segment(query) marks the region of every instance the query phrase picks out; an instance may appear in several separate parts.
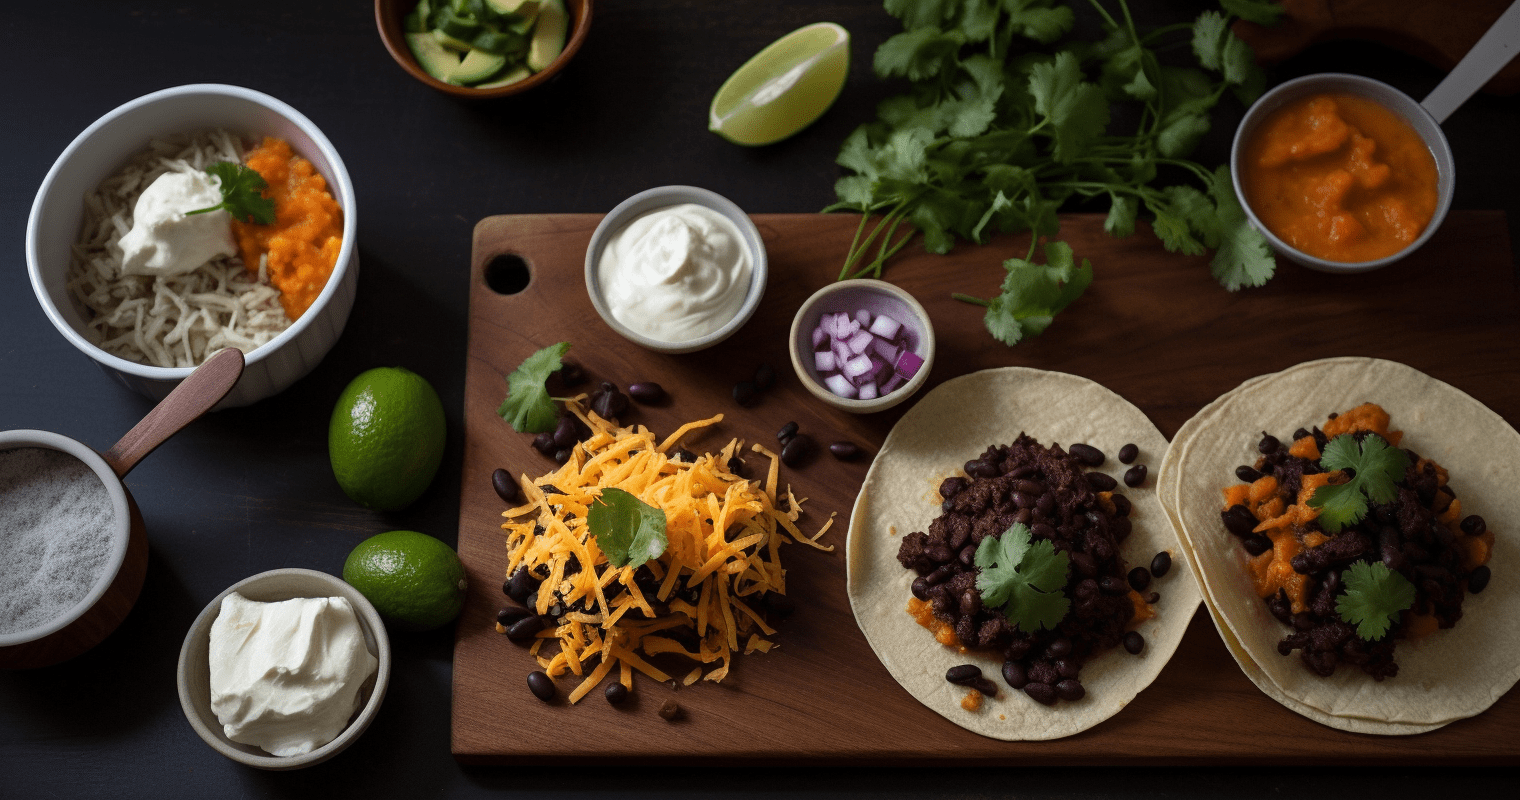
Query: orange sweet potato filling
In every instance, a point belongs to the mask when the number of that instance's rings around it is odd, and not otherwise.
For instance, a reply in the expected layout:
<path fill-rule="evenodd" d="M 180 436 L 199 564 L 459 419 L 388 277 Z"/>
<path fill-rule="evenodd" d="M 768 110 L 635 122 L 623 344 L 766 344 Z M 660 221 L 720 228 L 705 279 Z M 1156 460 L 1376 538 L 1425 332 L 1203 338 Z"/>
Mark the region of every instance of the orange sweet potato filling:
<path fill-rule="evenodd" d="M 1134 609 L 1134 614 L 1128 624 L 1128 628 L 1133 628 L 1140 623 L 1155 617 L 1157 612 L 1153 606 L 1145 601 L 1139 593 L 1132 589 L 1127 593 Z"/>
<path fill-rule="evenodd" d="M 251 272 L 258 273 L 260 257 L 267 254 L 269 280 L 281 293 L 281 303 L 291 321 L 299 319 L 319 295 L 332 273 L 341 248 L 343 235 L 343 216 L 324 179 L 308 160 L 295 155 L 287 142 L 267 136 L 262 144 L 248 152 L 245 163 L 262 176 L 269 185 L 266 195 L 275 201 L 276 222 L 270 225 L 233 221 L 233 229 L 244 263 Z"/>
<path fill-rule="evenodd" d="M 939 619 L 934 616 L 931 604 L 921 600 L 916 597 L 911 597 L 908 602 L 907 610 L 917 623 L 932 632 L 936 640 L 943 645 L 957 648 L 960 652 L 967 652 L 967 648 L 963 646 L 956 635 L 952 625 Z"/>

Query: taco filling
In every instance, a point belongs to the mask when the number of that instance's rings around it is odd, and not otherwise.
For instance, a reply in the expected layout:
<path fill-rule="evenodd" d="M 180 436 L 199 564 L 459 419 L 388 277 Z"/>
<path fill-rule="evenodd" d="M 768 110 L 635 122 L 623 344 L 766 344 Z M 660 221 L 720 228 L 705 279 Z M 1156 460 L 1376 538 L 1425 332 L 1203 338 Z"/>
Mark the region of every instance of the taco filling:
<path fill-rule="evenodd" d="M 896 561 L 916 573 L 907 610 L 945 646 L 994 651 L 1002 655 L 1004 681 L 1045 705 L 1086 695 L 1079 676 L 1085 662 L 1122 642 L 1131 653 L 1140 653 L 1145 640 L 1128 626 L 1151 617 L 1159 595 L 1149 590 L 1151 573 L 1143 568 L 1128 572 L 1119 545 L 1131 532 L 1131 501 L 1115 491 L 1117 480 L 1100 472 L 1086 472 L 1084 466 L 1104 460 L 1102 452 L 1081 443 L 1068 452 L 1057 445 L 1046 447 L 1022 433 L 1010 446 L 993 446 L 963 467 L 967 477 L 949 477 L 940 483 L 941 512 L 925 531 L 910 533 L 901 540 Z"/>
<path fill-rule="evenodd" d="M 1250 557 L 1246 564 L 1253 586 L 1273 616 L 1292 629 L 1276 646 L 1283 657 L 1297 650 L 1305 667 L 1326 678 L 1344 661 L 1380 680 L 1397 676 L 1396 644 L 1455 626 L 1461 618 L 1464 597 L 1488 586 L 1494 535 L 1480 515 L 1465 515 L 1444 467 L 1400 446 L 1402 432 L 1389 429 L 1390 417 L 1382 408 L 1369 402 L 1342 414 L 1331 414 L 1324 426 L 1295 432 L 1289 443 L 1265 432 L 1257 445 L 1259 459 L 1234 471 L 1241 483 L 1224 489 L 1223 525 Z"/>

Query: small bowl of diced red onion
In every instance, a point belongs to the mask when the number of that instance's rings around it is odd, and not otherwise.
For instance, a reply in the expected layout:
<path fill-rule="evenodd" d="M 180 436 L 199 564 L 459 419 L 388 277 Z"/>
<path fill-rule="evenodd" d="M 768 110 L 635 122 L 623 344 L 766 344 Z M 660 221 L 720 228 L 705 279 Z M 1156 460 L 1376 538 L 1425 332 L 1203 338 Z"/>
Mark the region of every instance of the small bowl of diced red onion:
<path fill-rule="evenodd" d="M 892 284 L 872 279 L 858 279 L 829 284 L 805 301 L 794 318 L 790 334 L 792 363 L 800 381 L 813 395 L 835 407 L 855 413 L 871 413 L 891 408 L 916 393 L 925 383 L 933 364 L 936 337 L 926 311 L 910 294 Z"/>

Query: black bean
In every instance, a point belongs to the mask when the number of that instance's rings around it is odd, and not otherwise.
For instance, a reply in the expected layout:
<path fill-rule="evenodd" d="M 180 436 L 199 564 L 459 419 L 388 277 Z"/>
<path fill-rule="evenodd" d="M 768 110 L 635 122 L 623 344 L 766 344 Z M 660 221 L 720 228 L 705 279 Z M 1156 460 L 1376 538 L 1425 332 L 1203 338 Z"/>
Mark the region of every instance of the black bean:
<path fill-rule="evenodd" d="M 958 552 L 957 559 L 963 567 L 969 570 L 973 568 L 975 563 L 975 556 L 977 548 L 975 545 L 967 545 Z"/>
<path fill-rule="evenodd" d="M 1473 536 L 1481 536 L 1486 530 L 1486 522 L 1482 516 L 1474 514 L 1466 517 L 1461 521 L 1460 528 L 1465 534 Z"/>
<path fill-rule="evenodd" d="M 986 697 L 992 698 L 996 698 L 999 692 L 998 687 L 994 682 L 984 677 L 979 676 L 971 682 L 971 686 Z"/>
<path fill-rule="evenodd" d="M 1126 632 L 1123 638 L 1123 645 L 1126 651 L 1132 654 L 1138 654 L 1144 649 L 1145 643 L 1143 635 L 1134 630 Z"/>
<path fill-rule="evenodd" d="M 959 610 L 962 616 L 973 616 L 982 610 L 982 603 L 981 596 L 975 589 L 968 589 L 959 597 Z"/>
<path fill-rule="evenodd" d="M 557 448 L 554 443 L 552 432 L 545 432 L 537 435 L 532 442 L 532 446 L 541 453 L 546 456 L 551 457 Z"/>
<path fill-rule="evenodd" d="M 494 490 L 503 501 L 510 504 L 515 504 L 521 501 L 520 487 L 507 470 L 498 468 L 492 473 L 492 485 Z"/>
<path fill-rule="evenodd" d="M 862 451 L 860 447 L 852 442 L 846 441 L 837 441 L 830 444 L 828 448 L 831 454 L 837 459 L 843 461 L 852 461 L 860 457 Z"/>
<path fill-rule="evenodd" d="M 1153 605 L 1159 601 L 1160 597 L 1159 593 L 1154 591 L 1147 594 L 1142 598 L 1145 603 Z"/>
<path fill-rule="evenodd" d="M 757 400 L 758 394 L 758 390 L 755 384 L 749 381 L 740 381 L 733 386 L 732 393 L 732 397 L 737 404 L 742 407 L 749 407 Z"/>
<path fill-rule="evenodd" d="M 1043 705 L 1050 706 L 1055 704 L 1058 698 L 1054 689 L 1050 684 L 1034 682 L 1030 682 L 1023 687 L 1023 691 L 1030 697 Z"/>
<path fill-rule="evenodd" d="M 1301 427 L 1301 428 L 1296 429 L 1292 436 L 1292 440 L 1296 442 L 1296 441 L 1312 435 L 1307 429 Z"/>
<path fill-rule="evenodd" d="M 1275 437 L 1263 432 L 1263 436 L 1257 445 L 1258 451 L 1263 454 L 1270 454 L 1276 452 L 1280 446 L 1280 441 Z"/>
<path fill-rule="evenodd" d="M 783 444 L 788 441 L 798 433 L 799 427 L 798 423 L 794 421 L 790 421 L 780 428 L 775 437 Z"/>
<path fill-rule="evenodd" d="M 979 459 L 975 459 L 965 463 L 963 467 L 964 471 L 970 476 L 974 478 L 990 478 L 997 477 L 1000 473 L 995 463 Z"/>
<path fill-rule="evenodd" d="M 1245 550 L 1252 556 L 1256 556 L 1273 548 L 1271 540 L 1266 536 L 1259 534 L 1252 534 L 1243 538 L 1243 545 Z"/>
<path fill-rule="evenodd" d="M 1035 508 L 1037 512 L 1043 515 L 1050 515 L 1053 511 L 1055 507 L 1055 497 L 1049 492 L 1039 495 Z"/>
<path fill-rule="evenodd" d="M 1118 458 L 1121 463 L 1126 464 L 1133 463 L 1138 456 L 1138 446 L 1132 443 L 1128 443 L 1121 447 L 1118 453 Z"/>
<path fill-rule="evenodd" d="M 1146 480 L 1148 472 L 1147 466 L 1143 464 L 1139 464 L 1132 467 L 1125 472 L 1123 478 L 1125 485 L 1132 488 L 1141 486 Z"/>
<path fill-rule="evenodd" d="M 632 384 L 628 387 L 628 395 L 638 402 L 646 405 L 659 403 L 664 400 L 666 395 L 664 389 L 660 384 L 652 382 L 640 382 Z"/>
<path fill-rule="evenodd" d="M 554 699 L 556 692 L 555 684 L 542 670 L 530 672 L 527 678 L 527 684 L 531 692 L 539 699 L 544 702 L 549 702 Z"/>
<path fill-rule="evenodd" d="M 761 363 L 755 370 L 752 380 L 756 388 L 761 391 L 769 390 L 774 385 L 776 378 L 776 371 L 767 363 Z"/>
<path fill-rule="evenodd" d="M 1142 592 L 1150 585 L 1151 579 L 1151 574 L 1144 566 L 1138 566 L 1129 571 L 1127 578 L 1129 584 L 1136 592 Z"/>
<path fill-rule="evenodd" d="M 560 416 L 552 435 L 554 445 L 556 449 L 572 448 L 578 441 L 576 420 L 573 415 Z"/>
<path fill-rule="evenodd" d="M 560 449 L 554 452 L 553 458 L 556 463 L 561 466 L 568 462 L 571 456 L 572 452 L 570 449 Z"/>
<path fill-rule="evenodd" d="M 940 584 L 954 576 L 956 569 L 951 564 L 945 564 L 929 573 L 925 578 L 928 585 L 932 586 Z"/>
<path fill-rule="evenodd" d="M 947 671 L 945 677 L 948 682 L 958 685 L 968 685 L 982 676 L 980 668 L 973 664 L 964 664 L 951 667 Z"/>
<path fill-rule="evenodd" d="M 1153 559 L 1150 566 L 1150 571 L 1155 578 L 1160 578 L 1165 576 L 1169 570 L 1172 564 L 1172 557 L 1168 551 L 1159 551 Z"/>
<path fill-rule="evenodd" d="M 667 700 L 658 711 L 658 715 L 663 719 L 667 721 L 674 721 L 681 716 L 682 710 L 680 706 L 673 700 Z"/>
<path fill-rule="evenodd" d="M 925 577 L 918 577 L 911 584 L 910 589 L 913 596 L 922 601 L 928 600 L 928 591 L 929 585 Z"/>
<path fill-rule="evenodd" d="M 572 361 L 562 361 L 558 372 L 560 380 L 566 387 L 575 386 L 585 381 L 587 377 L 586 373 L 583 367 L 577 363 Z"/>
<path fill-rule="evenodd" d="M 781 461 L 788 467 L 797 467 L 809 462 L 816 450 L 814 440 L 806 434 L 798 434 L 785 444 L 781 453 Z"/>
<path fill-rule="evenodd" d="M 728 459 L 725 466 L 729 473 L 742 477 L 745 467 L 745 462 L 737 456 L 733 456 Z"/>
<path fill-rule="evenodd" d="M 1490 582 L 1491 576 L 1491 569 L 1486 565 L 1481 565 L 1472 571 L 1468 578 L 1467 590 L 1471 593 L 1476 594 L 1482 592 Z"/>
<path fill-rule="evenodd" d="M 925 555 L 933 562 L 937 564 L 946 564 L 956 558 L 956 553 L 942 544 L 936 544 L 928 547 L 925 551 Z"/>
<path fill-rule="evenodd" d="M 506 635 L 512 642 L 525 643 L 531 641 L 537 634 L 545 628 L 545 621 L 542 616 L 532 615 L 521 619 L 507 628 Z"/>
<path fill-rule="evenodd" d="M 1229 532 L 1239 537 L 1246 537 L 1251 535 L 1258 522 L 1253 513 L 1244 505 L 1236 504 L 1220 514 L 1223 523 Z"/>
<path fill-rule="evenodd" d="M 1055 687 L 1055 692 L 1060 699 L 1068 701 L 1076 701 L 1082 699 L 1085 695 L 1085 690 L 1081 683 L 1075 678 L 1068 678 L 1057 683 Z"/>
<path fill-rule="evenodd" d="M 1064 658 L 1072 653 L 1072 643 L 1070 639 L 1066 638 L 1060 638 L 1050 643 L 1046 649 L 1046 655 L 1051 658 L 1056 659 Z"/>
<path fill-rule="evenodd" d="M 1104 473 L 1098 472 L 1089 472 L 1084 475 L 1088 482 L 1093 489 L 1100 492 L 1107 491 L 1111 491 L 1116 488 L 1118 481 L 1112 477 Z"/>
<path fill-rule="evenodd" d="M 622 414 L 628 408 L 629 400 L 615 385 L 609 382 L 603 382 L 599 392 L 592 396 L 591 408 L 596 414 L 606 419 L 612 419 Z"/>
<path fill-rule="evenodd" d="M 1246 465 L 1241 465 L 1236 467 L 1234 474 L 1238 480 L 1247 483 L 1253 483 L 1262 477 L 1262 473 L 1250 466 Z"/>
<path fill-rule="evenodd" d="M 1084 443 L 1071 444 L 1067 452 L 1079 461 L 1091 467 L 1100 466 L 1106 459 L 1105 454 L 1097 448 Z"/>
<path fill-rule="evenodd" d="M 604 691 L 604 695 L 608 703 L 614 705 L 619 705 L 626 701 L 630 693 L 628 689 L 621 682 L 614 682 L 609 684 Z"/>
<path fill-rule="evenodd" d="M 1046 485 L 1038 481 L 1022 479 L 1012 481 L 1011 486 L 1014 491 L 1035 496 L 1040 496 L 1046 493 L 1047 488 Z"/>
<path fill-rule="evenodd" d="M 532 615 L 532 611 L 520 606 L 504 606 L 499 611 L 497 617 L 498 623 L 505 627 L 509 627 L 518 621 Z"/>
<path fill-rule="evenodd" d="M 1013 502 L 1018 508 L 1025 509 L 1034 508 L 1038 502 L 1039 496 L 1019 492 L 1015 492 L 1012 497 Z"/>
<path fill-rule="evenodd" d="M 1056 535 L 1056 531 L 1051 525 L 1041 522 L 1030 526 L 1030 533 L 1032 538 L 1037 540 L 1042 539 L 1053 540 Z"/>
<path fill-rule="evenodd" d="M 1057 659 L 1053 662 L 1058 675 L 1062 678 L 1075 678 L 1080 674 L 1081 663 L 1073 659 Z"/>
<path fill-rule="evenodd" d="M 1132 505 L 1128 498 L 1121 494 L 1113 494 L 1110 499 L 1115 507 L 1115 515 L 1122 518 L 1128 517 L 1132 510 Z"/>
<path fill-rule="evenodd" d="M 780 617 L 787 617 L 795 611 L 795 602 L 787 595 L 774 591 L 766 592 L 762 601 L 765 608 L 768 612 Z"/>
<path fill-rule="evenodd" d="M 1002 675 L 1006 683 L 1012 688 L 1017 690 L 1025 687 L 1028 682 L 1027 670 L 1022 662 L 1014 660 L 1006 660 L 1002 667 Z"/>
<path fill-rule="evenodd" d="M 689 450 L 681 446 L 671 453 L 672 460 L 688 464 L 695 463 L 697 456 Z"/>
<path fill-rule="evenodd" d="M 1127 593 L 1129 589 L 1127 582 L 1121 578 L 1113 576 L 1104 576 L 1099 581 L 1100 590 L 1105 594 L 1114 595 L 1122 595 Z"/>
<path fill-rule="evenodd" d="M 944 479 L 940 484 L 938 491 L 942 497 L 948 499 L 953 497 L 967 487 L 967 479 L 956 476 Z"/>
<path fill-rule="evenodd" d="M 509 578 L 504 585 L 504 593 L 508 596 L 520 603 L 526 604 L 527 597 L 534 592 L 538 582 L 525 566 L 520 566 Z"/>

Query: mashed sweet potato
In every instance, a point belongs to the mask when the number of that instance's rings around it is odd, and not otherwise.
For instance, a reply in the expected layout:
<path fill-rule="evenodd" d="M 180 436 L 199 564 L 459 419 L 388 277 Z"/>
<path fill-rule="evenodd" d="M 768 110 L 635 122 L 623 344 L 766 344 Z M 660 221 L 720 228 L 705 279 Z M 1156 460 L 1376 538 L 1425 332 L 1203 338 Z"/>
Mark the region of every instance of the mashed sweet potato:
<path fill-rule="evenodd" d="M 293 321 L 300 318 L 319 295 L 332 273 L 341 248 L 343 235 L 343 216 L 324 179 L 309 161 L 294 154 L 289 143 L 267 136 L 260 145 L 247 153 L 245 163 L 260 174 L 269 185 L 266 195 L 275 201 L 276 222 L 270 226 L 233 221 L 233 229 L 244 263 L 251 272 L 258 273 L 261 256 L 267 255 L 268 280 L 282 293 L 280 299 L 287 315 Z"/>

